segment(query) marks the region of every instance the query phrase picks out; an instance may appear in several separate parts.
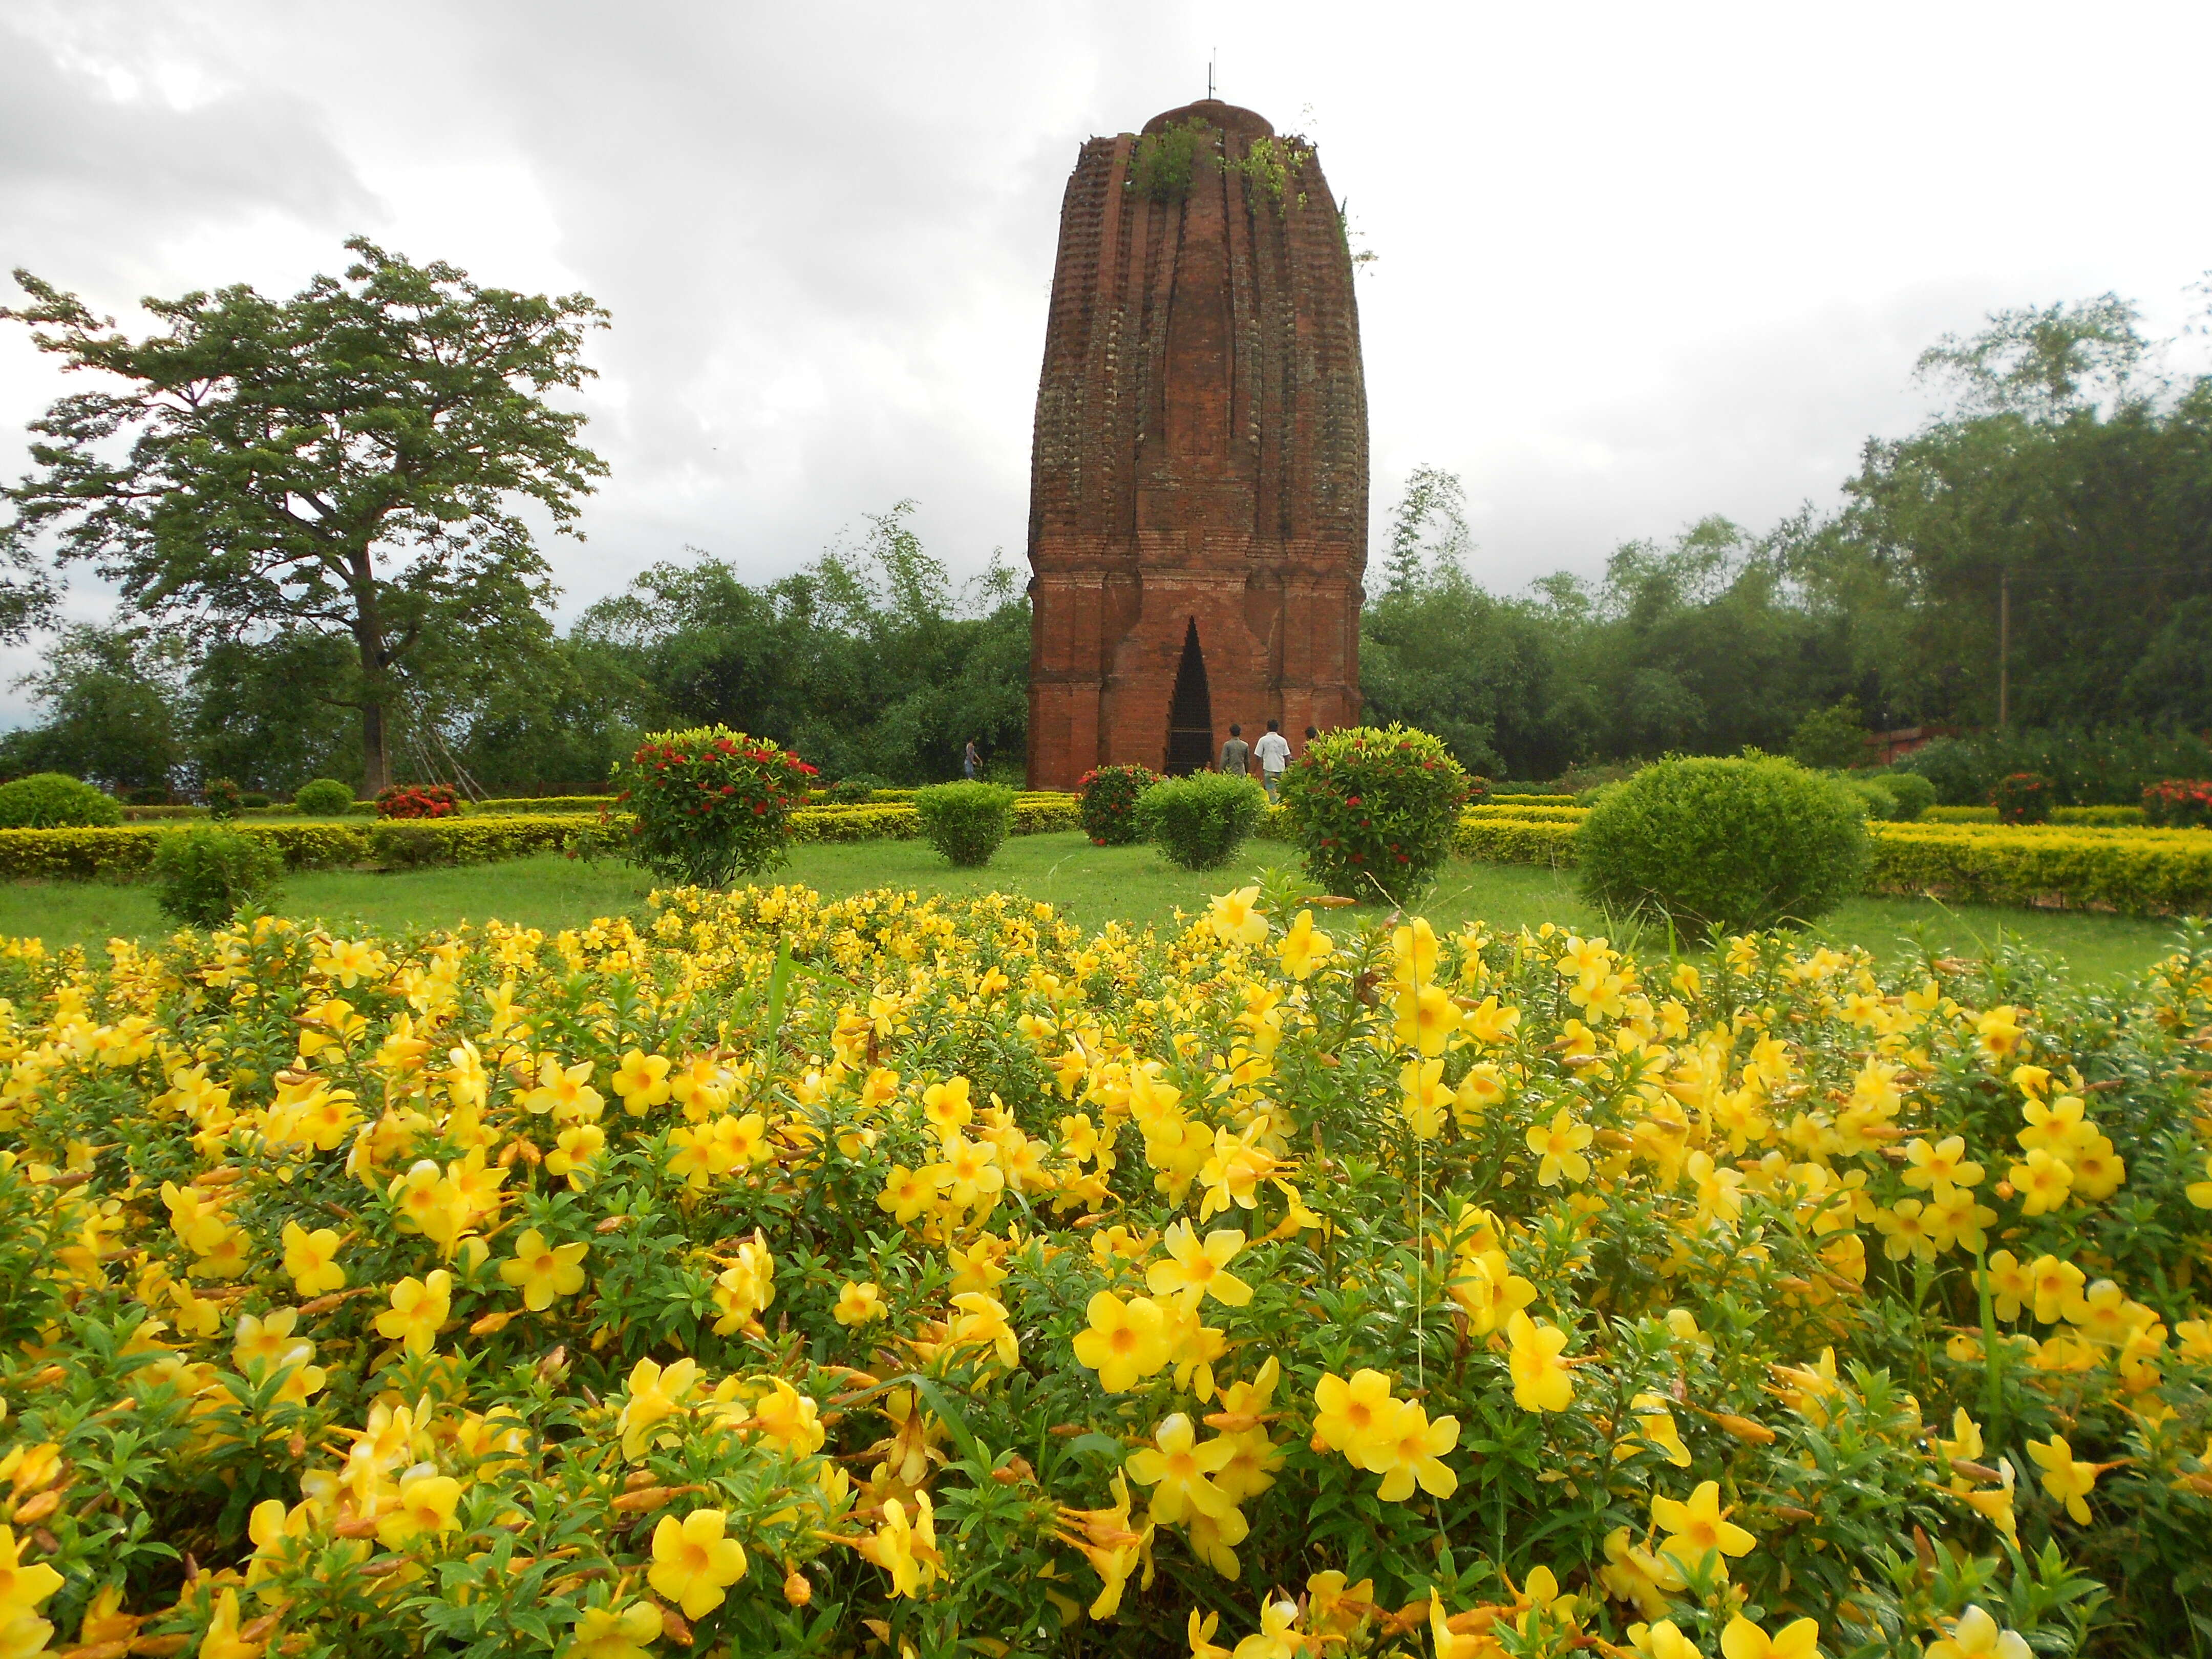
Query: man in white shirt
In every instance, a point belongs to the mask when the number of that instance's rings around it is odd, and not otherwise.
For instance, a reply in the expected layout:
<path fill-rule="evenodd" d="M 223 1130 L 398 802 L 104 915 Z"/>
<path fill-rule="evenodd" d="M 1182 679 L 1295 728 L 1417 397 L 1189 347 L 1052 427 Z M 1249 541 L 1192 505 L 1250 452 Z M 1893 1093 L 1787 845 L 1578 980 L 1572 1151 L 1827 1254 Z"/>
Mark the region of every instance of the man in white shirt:
<path fill-rule="evenodd" d="M 1280 777 L 1291 757 L 1290 744 L 1280 733 L 1279 720 L 1270 719 L 1267 724 L 1267 730 L 1254 746 L 1253 754 L 1261 763 L 1265 787 L 1271 803 L 1278 799 Z"/>

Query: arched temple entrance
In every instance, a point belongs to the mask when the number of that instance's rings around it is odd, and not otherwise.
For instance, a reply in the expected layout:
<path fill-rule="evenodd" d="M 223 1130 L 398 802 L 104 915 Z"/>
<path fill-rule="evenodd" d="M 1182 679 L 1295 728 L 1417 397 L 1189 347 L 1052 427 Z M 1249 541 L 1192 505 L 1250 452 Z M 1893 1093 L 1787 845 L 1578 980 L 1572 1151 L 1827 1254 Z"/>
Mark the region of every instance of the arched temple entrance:
<path fill-rule="evenodd" d="M 1206 665 L 1194 617 L 1188 623 L 1170 703 L 1166 770 L 1169 775 L 1181 776 L 1205 769 L 1212 762 L 1213 732 Z"/>

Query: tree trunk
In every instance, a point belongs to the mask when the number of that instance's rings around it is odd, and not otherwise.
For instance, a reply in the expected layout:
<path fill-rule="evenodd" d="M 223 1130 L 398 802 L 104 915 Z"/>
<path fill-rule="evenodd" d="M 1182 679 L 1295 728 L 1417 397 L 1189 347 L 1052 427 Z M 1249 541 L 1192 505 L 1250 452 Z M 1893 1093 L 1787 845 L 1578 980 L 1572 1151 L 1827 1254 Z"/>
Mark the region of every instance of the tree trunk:
<path fill-rule="evenodd" d="M 385 719 L 380 685 L 373 682 L 361 705 L 365 793 L 372 799 L 392 784 Z"/>
<path fill-rule="evenodd" d="M 362 663 L 362 689 L 361 703 L 365 792 L 372 799 L 392 784 L 385 705 L 389 690 L 389 659 L 377 603 L 374 569 L 367 547 L 356 548 L 350 557 L 350 583 L 356 609 L 352 629 Z"/>

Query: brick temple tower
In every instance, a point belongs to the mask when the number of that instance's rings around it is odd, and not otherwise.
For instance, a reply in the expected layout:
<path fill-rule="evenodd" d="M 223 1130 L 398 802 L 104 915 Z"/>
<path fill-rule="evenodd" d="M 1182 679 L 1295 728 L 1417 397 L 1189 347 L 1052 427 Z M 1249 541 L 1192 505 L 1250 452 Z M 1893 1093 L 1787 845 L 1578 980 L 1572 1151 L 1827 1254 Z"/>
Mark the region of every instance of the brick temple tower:
<path fill-rule="evenodd" d="M 1252 112 L 1209 99 L 1156 117 L 1139 136 L 1092 138 L 1084 145 L 1066 191 L 1035 428 L 1029 544 L 1033 614 L 1028 775 L 1032 787 L 1066 788 L 1097 763 L 1135 762 L 1179 773 L 1210 763 L 1234 721 L 1252 741 L 1274 716 L 1288 734 L 1352 722 L 1358 712 L 1357 650 L 1368 520 L 1367 418 L 1352 266 L 1338 212 L 1313 151 Z"/>

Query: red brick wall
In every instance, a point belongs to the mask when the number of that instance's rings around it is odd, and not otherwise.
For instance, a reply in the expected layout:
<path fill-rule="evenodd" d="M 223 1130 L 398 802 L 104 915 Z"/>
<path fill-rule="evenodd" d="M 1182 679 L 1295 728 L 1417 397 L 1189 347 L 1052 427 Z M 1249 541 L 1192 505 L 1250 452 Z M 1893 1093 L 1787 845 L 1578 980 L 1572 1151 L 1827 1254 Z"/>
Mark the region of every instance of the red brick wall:
<path fill-rule="evenodd" d="M 1195 620 L 1207 672 L 1217 750 L 1233 721 L 1252 739 L 1273 716 L 1297 743 L 1304 726 L 1347 724 L 1358 715 L 1357 647 L 1368 519 L 1366 411 L 1351 261 L 1317 158 L 1294 173 L 1280 203 L 1214 158 L 1240 159 L 1273 129 L 1253 112 L 1209 100 L 1155 118 L 1147 132 L 1200 116 L 1218 134 L 1218 152 L 1201 151 L 1187 197 L 1164 204 L 1127 187 L 1139 141 L 1130 134 L 1085 143 L 1066 189 L 1036 420 L 1029 544 L 1034 607 L 1029 769 L 1032 786 L 1061 787 L 1103 762 L 1164 763 L 1170 700 L 1188 626 Z"/>

